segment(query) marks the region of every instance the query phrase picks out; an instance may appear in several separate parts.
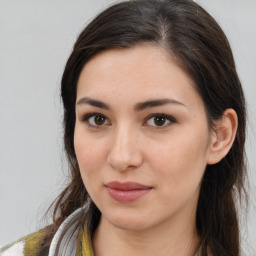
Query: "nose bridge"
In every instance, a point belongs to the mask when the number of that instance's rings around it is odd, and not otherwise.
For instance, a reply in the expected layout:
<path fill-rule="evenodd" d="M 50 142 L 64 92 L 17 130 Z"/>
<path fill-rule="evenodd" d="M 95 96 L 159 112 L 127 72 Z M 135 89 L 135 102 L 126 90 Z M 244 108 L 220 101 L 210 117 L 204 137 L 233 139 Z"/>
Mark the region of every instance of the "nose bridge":
<path fill-rule="evenodd" d="M 132 129 L 127 125 L 123 125 L 119 127 L 118 127 L 115 132 L 113 138 L 114 136 L 113 142 L 113 146 L 120 150 L 123 149 L 124 149 L 129 146 L 129 143 L 132 139 Z M 130 141 L 129 139 L 130 137 Z"/>
<path fill-rule="evenodd" d="M 141 164 L 142 160 L 142 156 L 139 147 L 139 130 L 134 127 L 126 122 L 117 126 L 113 133 L 111 144 L 108 157 L 108 162 L 112 167 L 114 169 L 121 171 L 125 170 L 132 167 L 137 167 Z"/>

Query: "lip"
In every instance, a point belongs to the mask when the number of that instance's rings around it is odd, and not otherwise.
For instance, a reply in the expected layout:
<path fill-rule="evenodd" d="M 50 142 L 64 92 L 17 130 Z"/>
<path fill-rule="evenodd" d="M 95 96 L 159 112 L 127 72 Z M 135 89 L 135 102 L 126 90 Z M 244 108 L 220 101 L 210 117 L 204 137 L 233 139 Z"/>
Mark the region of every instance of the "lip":
<path fill-rule="evenodd" d="M 134 201 L 147 194 L 152 188 L 152 187 L 140 184 L 141 183 L 131 182 L 127 182 L 123 183 L 115 181 L 106 184 L 106 189 L 113 200 L 124 203 L 126 202 L 130 202 Z"/>

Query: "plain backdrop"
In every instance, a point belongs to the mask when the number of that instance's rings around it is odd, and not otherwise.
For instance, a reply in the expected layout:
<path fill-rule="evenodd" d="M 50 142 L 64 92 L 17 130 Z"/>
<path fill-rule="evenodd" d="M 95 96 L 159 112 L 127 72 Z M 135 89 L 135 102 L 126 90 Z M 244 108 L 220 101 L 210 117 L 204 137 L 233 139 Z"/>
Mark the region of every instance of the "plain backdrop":
<path fill-rule="evenodd" d="M 61 119 L 62 113 L 59 91 L 61 77 L 65 63 L 71 51 L 74 42 L 82 28 L 100 11 L 113 2 L 109 0 L 47 0 L 43 1 L 35 0 L 0 0 L 0 206 L 0 246 L 15 240 L 40 228 L 51 220 L 42 217 L 50 203 L 57 195 L 64 186 L 67 169 L 63 152 Z M 256 0 L 200 0 L 199 2 L 213 15 L 223 28 L 229 39 L 232 47 L 240 77 L 243 84 L 248 103 L 249 121 L 247 147 L 248 156 L 251 203 L 247 224 L 243 222 L 242 226 L 243 246 L 248 255 L 256 256 L 256 213 L 255 209 L 256 159 L 256 138 L 255 133 L 256 121 L 256 87 L 255 83 L 256 67 Z"/>

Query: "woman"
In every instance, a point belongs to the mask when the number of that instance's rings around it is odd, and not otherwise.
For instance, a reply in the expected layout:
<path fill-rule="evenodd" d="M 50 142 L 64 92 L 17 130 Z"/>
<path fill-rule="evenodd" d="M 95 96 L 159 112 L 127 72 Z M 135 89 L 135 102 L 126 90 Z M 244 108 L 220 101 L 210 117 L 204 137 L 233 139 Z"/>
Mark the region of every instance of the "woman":
<path fill-rule="evenodd" d="M 136 0 L 116 4 L 99 14 L 81 33 L 68 60 L 63 74 L 61 92 L 64 108 L 64 142 L 71 173 L 70 183 L 55 201 L 52 225 L 5 248 L 2 255 L 155 255 L 224 255 L 240 255 L 240 245 L 238 219 L 235 201 L 243 195 L 246 170 L 244 162 L 245 124 L 246 116 L 245 101 L 228 40 L 214 19 L 195 2 L 188 0 Z"/>

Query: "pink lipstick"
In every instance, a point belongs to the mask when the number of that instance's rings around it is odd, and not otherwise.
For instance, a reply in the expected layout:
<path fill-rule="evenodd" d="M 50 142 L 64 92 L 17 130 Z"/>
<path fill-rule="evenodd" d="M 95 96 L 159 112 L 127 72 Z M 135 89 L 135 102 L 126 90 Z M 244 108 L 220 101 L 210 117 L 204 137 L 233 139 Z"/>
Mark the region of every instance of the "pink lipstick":
<path fill-rule="evenodd" d="M 115 181 L 111 182 L 106 185 L 106 188 L 109 194 L 115 201 L 122 202 L 122 203 L 134 201 L 148 193 L 152 188 L 153 187 L 143 185 L 135 182 L 128 182 L 122 183 Z"/>

